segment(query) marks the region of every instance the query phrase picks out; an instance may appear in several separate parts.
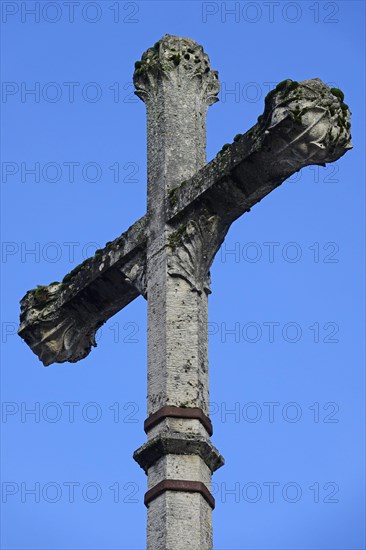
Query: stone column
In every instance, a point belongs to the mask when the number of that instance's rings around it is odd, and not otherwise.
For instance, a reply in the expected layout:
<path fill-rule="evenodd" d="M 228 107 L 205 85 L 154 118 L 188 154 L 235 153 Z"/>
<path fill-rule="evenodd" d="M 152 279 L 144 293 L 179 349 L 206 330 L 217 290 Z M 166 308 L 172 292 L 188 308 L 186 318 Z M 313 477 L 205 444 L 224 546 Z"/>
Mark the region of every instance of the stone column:
<path fill-rule="evenodd" d="M 202 228 L 196 225 L 196 212 L 187 213 L 171 224 L 166 224 L 166 204 L 173 196 L 175 187 L 182 184 L 204 166 L 206 161 L 206 108 L 217 100 L 219 85 L 217 72 L 211 71 L 208 58 L 199 45 L 190 39 L 165 35 L 154 47 L 149 49 L 137 63 L 134 78 L 136 93 L 146 103 L 147 113 L 148 168 L 148 235 L 147 274 L 148 324 L 148 417 L 145 423 L 148 442 L 135 452 L 134 457 L 148 475 L 148 491 L 145 496 L 148 514 L 147 549 L 155 550 L 212 550 L 212 512 L 214 500 L 210 493 L 212 472 L 223 464 L 223 459 L 211 443 L 212 427 L 208 415 L 209 389 L 208 385 L 207 316 L 208 274 L 203 259 Z"/>

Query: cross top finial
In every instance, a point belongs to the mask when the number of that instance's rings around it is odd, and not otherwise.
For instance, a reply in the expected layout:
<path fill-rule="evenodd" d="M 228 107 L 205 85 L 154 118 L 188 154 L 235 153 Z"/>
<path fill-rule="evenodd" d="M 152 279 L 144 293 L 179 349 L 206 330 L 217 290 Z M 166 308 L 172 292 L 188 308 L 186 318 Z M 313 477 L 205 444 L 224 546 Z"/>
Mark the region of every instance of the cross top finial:
<path fill-rule="evenodd" d="M 156 95 L 158 86 L 161 79 L 167 79 L 172 82 L 176 81 L 183 82 L 187 85 L 189 81 L 196 79 L 201 80 L 201 88 L 204 92 L 205 104 L 210 105 L 218 101 L 217 95 L 220 89 L 218 71 L 211 70 L 209 58 L 200 45 L 192 39 L 166 34 L 142 55 L 141 60 L 136 62 L 133 80 L 136 87 L 135 93 L 144 101 L 152 94 Z"/>

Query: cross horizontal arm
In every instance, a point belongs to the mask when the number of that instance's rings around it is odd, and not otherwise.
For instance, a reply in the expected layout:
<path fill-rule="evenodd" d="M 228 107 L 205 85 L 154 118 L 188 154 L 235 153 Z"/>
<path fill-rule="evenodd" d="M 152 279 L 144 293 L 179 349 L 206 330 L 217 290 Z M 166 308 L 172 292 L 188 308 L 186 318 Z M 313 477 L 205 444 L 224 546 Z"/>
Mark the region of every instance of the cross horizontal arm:
<path fill-rule="evenodd" d="M 143 216 L 125 232 L 112 242 L 108 243 L 104 249 L 98 250 L 94 256 L 86 260 L 65 276 L 61 283 L 52 283 L 47 286 L 40 286 L 28 292 L 21 301 L 21 322 L 18 333 L 38 356 L 46 367 L 54 362 L 75 362 L 85 357 L 95 345 L 95 333 L 102 324 L 137 297 L 146 293 L 145 273 L 146 253 L 146 234 L 147 218 Z"/>
<path fill-rule="evenodd" d="M 227 144 L 212 161 L 190 178 L 168 192 L 165 207 L 167 222 L 178 230 L 171 235 L 170 247 L 176 248 L 183 236 L 182 226 L 191 220 L 198 220 L 201 212 L 206 221 L 211 214 L 219 221 L 215 228 L 207 224 L 202 231 L 213 236 L 204 270 L 208 269 L 232 222 L 301 168 L 313 164 L 323 165 L 336 160 L 352 147 L 350 143 L 350 113 L 340 90 L 330 89 L 319 78 L 298 83 L 287 79 L 266 96 L 264 113 L 247 133 L 236 137 L 233 144 Z M 141 294 L 146 297 L 146 245 L 149 233 L 147 216 L 144 216 L 119 237 L 76 268 L 59 283 L 30 290 L 21 301 L 20 335 L 46 366 L 54 362 L 75 362 L 85 357 L 95 345 L 95 333 L 104 322 Z"/>

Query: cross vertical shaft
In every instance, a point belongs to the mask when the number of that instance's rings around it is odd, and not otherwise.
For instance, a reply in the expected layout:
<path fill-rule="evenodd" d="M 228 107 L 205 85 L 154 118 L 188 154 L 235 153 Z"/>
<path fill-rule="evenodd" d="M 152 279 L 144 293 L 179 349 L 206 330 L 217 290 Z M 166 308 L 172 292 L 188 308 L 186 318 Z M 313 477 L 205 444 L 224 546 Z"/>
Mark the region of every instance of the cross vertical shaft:
<path fill-rule="evenodd" d="M 147 550 L 208 550 L 212 548 L 212 505 L 210 491 L 212 471 L 222 464 L 222 458 L 212 446 L 209 439 L 211 431 L 208 419 L 208 356 L 207 315 L 208 273 L 204 273 L 204 281 L 193 280 L 175 272 L 176 248 L 183 246 L 178 240 L 183 231 L 182 225 L 173 226 L 166 221 L 166 207 L 169 195 L 175 187 L 191 177 L 206 164 L 206 108 L 215 101 L 219 88 L 217 73 L 210 70 L 208 57 L 194 41 L 166 35 L 159 43 L 145 53 L 135 72 L 136 93 L 146 104 L 147 114 L 148 170 L 148 215 L 149 231 L 147 263 L 148 331 L 148 416 L 158 419 L 148 431 L 148 443 L 136 452 L 135 457 L 148 473 L 148 495 L 155 497 L 148 503 Z M 170 488 L 153 495 L 168 483 Z M 194 262 L 199 262 L 199 258 L 190 258 Z"/>

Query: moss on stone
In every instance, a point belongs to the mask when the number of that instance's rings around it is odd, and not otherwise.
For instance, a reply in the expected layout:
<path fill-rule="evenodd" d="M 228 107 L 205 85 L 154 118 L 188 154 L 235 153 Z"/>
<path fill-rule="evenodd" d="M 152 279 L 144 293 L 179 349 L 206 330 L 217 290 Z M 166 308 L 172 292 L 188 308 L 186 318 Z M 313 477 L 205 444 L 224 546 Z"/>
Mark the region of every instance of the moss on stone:
<path fill-rule="evenodd" d="M 71 273 L 67 274 L 66 274 L 63 279 L 62 282 L 65 284 L 70 282 L 72 278 L 72 277 Z"/>
<path fill-rule="evenodd" d="M 169 235 L 168 240 L 168 244 L 172 251 L 175 251 L 178 245 L 182 242 L 182 238 L 186 231 L 186 226 L 182 225 L 175 231 L 174 231 Z"/>
<path fill-rule="evenodd" d="M 291 81 L 286 90 L 286 94 L 291 92 L 298 88 L 299 84 L 297 81 Z"/>
<path fill-rule="evenodd" d="M 177 188 L 172 188 L 168 193 L 168 198 L 171 205 L 174 206 L 177 204 Z"/>
<path fill-rule="evenodd" d="M 83 269 L 88 266 L 87 265 L 88 259 L 86 260 L 77 266 L 71 271 L 67 274 L 65 276 L 62 281 L 62 283 L 68 283 Z"/>
<path fill-rule="evenodd" d="M 236 134 L 234 138 L 234 142 L 238 142 L 242 136 L 243 134 L 241 133 L 237 133 L 239 134 Z"/>
<path fill-rule="evenodd" d="M 273 89 L 269 91 L 265 98 L 265 104 L 267 104 L 272 98 L 276 93 L 276 89 Z"/>
<path fill-rule="evenodd" d="M 230 144 L 229 143 L 225 143 L 227 144 L 224 144 L 219 152 L 219 153 L 224 152 L 230 148 Z"/>
<path fill-rule="evenodd" d="M 330 91 L 333 95 L 337 97 L 341 103 L 343 102 L 344 98 L 344 93 L 338 88 L 331 88 Z"/>
<path fill-rule="evenodd" d="M 43 285 L 36 285 L 38 286 L 34 289 L 32 291 L 35 301 L 40 302 L 46 301 L 47 300 L 49 296 L 48 291 L 48 287 Z"/>
<path fill-rule="evenodd" d="M 284 92 L 284 96 L 286 96 L 291 92 L 295 90 L 297 90 L 296 94 L 297 93 L 300 98 L 300 96 L 299 83 L 290 79 L 285 79 L 277 84 L 275 88 L 268 93 L 265 98 L 265 103 L 266 103 L 271 100 L 272 97 L 278 92 Z"/>
<path fill-rule="evenodd" d="M 290 79 L 286 79 L 282 81 L 281 81 L 276 85 L 275 90 L 277 92 L 283 90 L 287 87 L 288 83 L 292 81 Z"/>

